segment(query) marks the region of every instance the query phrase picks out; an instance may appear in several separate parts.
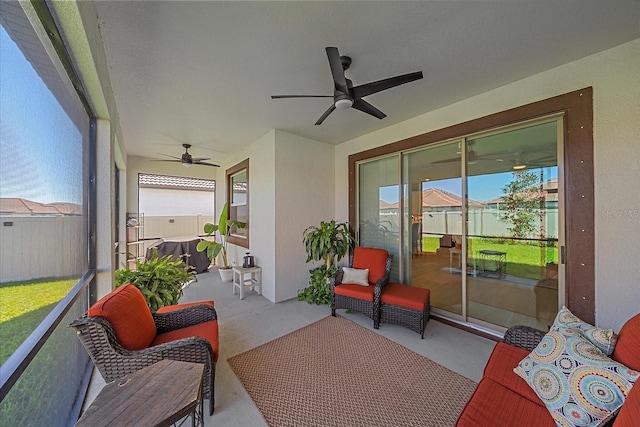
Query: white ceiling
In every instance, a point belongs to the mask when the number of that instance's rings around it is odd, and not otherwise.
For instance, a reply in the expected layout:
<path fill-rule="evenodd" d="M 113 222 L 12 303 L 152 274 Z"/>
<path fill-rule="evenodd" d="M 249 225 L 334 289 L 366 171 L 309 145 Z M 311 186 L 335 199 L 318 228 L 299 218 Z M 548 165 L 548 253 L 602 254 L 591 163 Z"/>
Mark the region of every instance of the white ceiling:
<path fill-rule="evenodd" d="M 275 128 L 334 145 L 574 60 L 640 37 L 640 0 L 569 0 L 489 1 L 463 1 L 372 2 L 364 1 L 323 2 L 163 1 L 95 1 L 127 154 L 158 158 L 159 152 L 180 156 L 184 142 L 193 144 L 192 155 L 213 157 L 238 150 Z M 425 78 L 365 98 L 388 115 L 381 121 L 354 109 L 333 112 L 320 127 L 313 124 L 331 104 L 331 99 L 270 99 L 273 94 L 333 94 L 333 83 L 324 47 L 335 46 L 354 61 L 346 74 L 356 85 L 414 71 L 423 71 Z"/>

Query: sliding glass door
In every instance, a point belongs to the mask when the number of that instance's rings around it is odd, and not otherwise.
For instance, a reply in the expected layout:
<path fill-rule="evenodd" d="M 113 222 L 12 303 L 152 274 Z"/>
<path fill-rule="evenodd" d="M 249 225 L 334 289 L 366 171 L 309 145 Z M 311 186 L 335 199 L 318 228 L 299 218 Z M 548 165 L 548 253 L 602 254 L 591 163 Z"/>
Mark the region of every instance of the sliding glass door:
<path fill-rule="evenodd" d="M 358 241 L 360 246 L 378 247 L 388 250 L 393 256 L 393 260 L 391 272 L 391 280 L 395 282 L 400 281 L 399 269 L 400 263 L 400 231 L 401 227 L 400 212 L 400 180 L 398 156 L 392 156 L 371 161 L 360 165 L 358 177 Z"/>
<path fill-rule="evenodd" d="M 431 290 L 431 302 L 434 312 L 453 319 L 498 330 L 517 324 L 523 324 L 545 329 L 564 300 L 563 267 L 558 260 L 564 237 L 562 219 L 563 197 L 561 174 L 562 116 L 545 119 L 436 144 L 359 164 L 358 189 L 359 236 L 361 245 L 384 247 L 394 254 L 394 269 L 391 280 Z"/>

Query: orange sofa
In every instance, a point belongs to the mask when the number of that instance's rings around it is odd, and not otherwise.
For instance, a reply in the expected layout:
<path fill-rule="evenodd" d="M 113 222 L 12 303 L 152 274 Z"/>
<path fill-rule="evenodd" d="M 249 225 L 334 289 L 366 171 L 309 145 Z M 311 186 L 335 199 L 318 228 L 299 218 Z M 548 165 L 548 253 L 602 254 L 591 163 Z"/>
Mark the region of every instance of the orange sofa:
<path fill-rule="evenodd" d="M 456 427 L 486 426 L 555 427 L 556 423 L 543 403 L 526 381 L 512 371 L 536 346 L 545 333 L 531 328 L 516 327 L 509 330 L 505 336 L 505 341 L 496 345 L 485 368 L 483 376 L 476 389 L 457 420 Z M 619 333 L 617 342 L 611 358 L 616 361 L 636 371 L 640 371 L 640 313 L 626 322 Z M 640 385 L 636 382 L 613 422 L 613 427 L 636 427 L 640 425 Z M 529 340 L 526 349 L 516 346 L 528 341 L 516 336 L 523 333 L 538 336 L 533 342 Z"/>

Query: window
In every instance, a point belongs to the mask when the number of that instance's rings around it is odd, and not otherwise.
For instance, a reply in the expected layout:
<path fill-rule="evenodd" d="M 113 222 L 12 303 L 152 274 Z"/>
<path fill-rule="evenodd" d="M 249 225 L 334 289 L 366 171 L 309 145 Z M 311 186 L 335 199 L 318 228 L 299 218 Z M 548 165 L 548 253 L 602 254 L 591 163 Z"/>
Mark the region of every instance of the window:
<path fill-rule="evenodd" d="M 227 194 L 227 202 L 229 206 L 229 219 L 246 223 L 246 227 L 242 229 L 236 227 L 230 228 L 230 233 L 227 237 L 228 242 L 235 244 L 242 247 L 249 248 L 249 159 L 246 160 L 230 168 L 226 172 Z"/>
<path fill-rule="evenodd" d="M 90 248 L 89 175 L 90 118 L 79 97 L 68 90 L 74 78 L 59 74 L 23 10 L 32 7 L 48 15 L 49 21 L 42 24 L 57 38 L 58 32 L 44 4 L 3 2 L 0 12 L 0 141 L 0 241 L 2 245 L 0 265 L 0 361 L 2 374 L 0 416 L 3 425 L 70 425 L 76 421 L 84 395 L 84 383 L 90 370 L 89 358 L 74 333 L 66 326 L 86 311 L 93 272 L 90 268 Z"/>

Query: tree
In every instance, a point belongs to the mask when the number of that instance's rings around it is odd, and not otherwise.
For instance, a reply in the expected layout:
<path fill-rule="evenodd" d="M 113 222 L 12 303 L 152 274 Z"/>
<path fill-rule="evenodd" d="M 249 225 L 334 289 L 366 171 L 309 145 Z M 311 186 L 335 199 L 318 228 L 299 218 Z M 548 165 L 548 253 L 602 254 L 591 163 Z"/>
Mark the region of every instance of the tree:
<path fill-rule="evenodd" d="M 513 225 L 507 229 L 515 237 L 521 238 L 530 237 L 536 230 L 536 224 L 541 220 L 543 213 L 541 206 L 544 206 L 544 192 L 538 182 L 538 176 L 534 171 L 528 170 L 523 170 L 519 171 L 514 171 L 512 179 L 502 190 L 505 195 L 502 199 L 501 206 L 501 219 Z"/>

